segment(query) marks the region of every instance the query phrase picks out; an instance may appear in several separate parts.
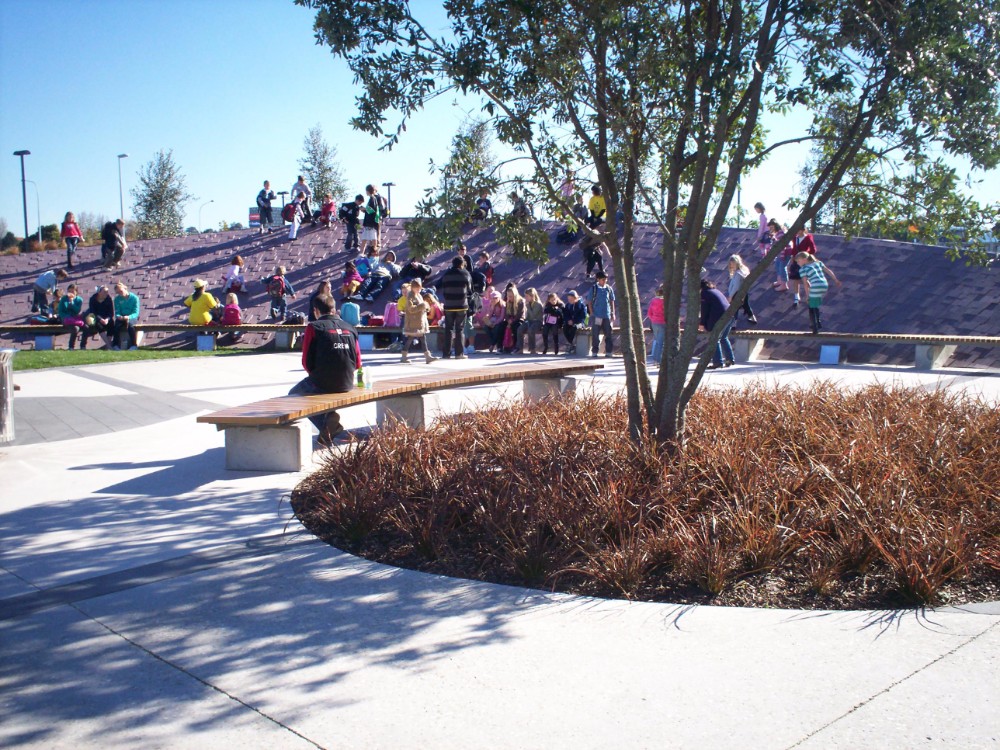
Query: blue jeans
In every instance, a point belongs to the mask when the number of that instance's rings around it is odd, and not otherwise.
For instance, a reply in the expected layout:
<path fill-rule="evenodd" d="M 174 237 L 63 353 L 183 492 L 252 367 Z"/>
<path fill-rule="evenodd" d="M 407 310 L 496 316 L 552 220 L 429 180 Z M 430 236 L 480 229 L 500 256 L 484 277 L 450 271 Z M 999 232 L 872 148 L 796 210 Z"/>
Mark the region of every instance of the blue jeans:
<path fill-rule="evenodd" d="M 278 297 L 280 298 L 271 297 L 270 307 L 271 317 L 273 318 L 284 319 L 286 315 L 287 307 L 286 297 Z"/>
<path fill-rule="evenodd" d="M 725 327 L 716 346 L 716 350 L 713 357 L 713 363 L 718 366 L 723 365 L 723 359 L 728 362 L 734 361 L 734 355 L 731 343 L 729 339 L 729 335 L 734 321 L 730 321 Z"/>
<path fill-rule="evenodd" d="M 313 382 L 308 376 L 292 387 L 288 395 L 313 395 L 326 392 L 319 389 Z M 308 417 L 309 420 L 322 434 L 329 418 L 331 424 L 335 423 L 339 423 L 339 416 L 335 410 L 325 413 Z"/>
<path fill-rule="evenodd" d="M 603 333 L 605 344 L 605 355 L 609 357 L 613 354 L 612 325 L 610 317 L 604 317 L 599 325 L 595 323 L 596 317 L 592 318 L 591 333 L 592 338 L 591 345 L 591 350 L 593 355 L 597 355 L 599 350 L 600 336 Z"/>
<path fill-rule="evenodd" d="M 774 261 L 774 265 L 776 273 L 776 280 L 786 285 L 788 282 L 787 261 L 784 257 L 778 256 Z"/>
<path fill-rule="evenodd" d="M 665 324 L 655 323 L 651 323 L 653 334 L 653 340 L 650 352 L 650 356 L 653 361 L 658 362 L 661 360 L 665 339 L 666 328 Z"/>

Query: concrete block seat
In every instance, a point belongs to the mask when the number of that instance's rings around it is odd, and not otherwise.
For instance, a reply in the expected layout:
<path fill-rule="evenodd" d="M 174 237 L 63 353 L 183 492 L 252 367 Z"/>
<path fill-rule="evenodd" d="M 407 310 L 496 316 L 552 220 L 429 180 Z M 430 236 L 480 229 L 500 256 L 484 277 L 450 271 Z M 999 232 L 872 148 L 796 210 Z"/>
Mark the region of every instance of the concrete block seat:
<path fill-rule="evenodd" d="M 522 380 L 525 400 L 539 400 L 549 395 L 575 392 L 574 375 L 591 374 L 605 365 L 591 362 L 546 362 L 503 365 L 456 371 L 442 371 L 375 382 L 370 389 L 356 388 L 349 392 L 300 396 L 286 395 L 218 411 L 197 417 L 199 423 L 213 424 L 225 432 L 226 469 L 249 471 L 300 471 L 311 454 L 311 429 L 302 419 L 362 403 L 377 402 L 377 424 L 392 418 L 423 429 L 440 409 L 434 391 Z"/>
<path fill-rule="evenodd" d="M 920 370 L 930 370 L 940 368 L 952 356 L 958 346 L 987 347 L 1000 347 L 1000 337 L 904 334 L 852 333 L 825 333 L 813 334 L 800 331 L 755 330 L 734 331 L 731 335 L 736 361 L 749 362 L 757 359 L 765 341 L 795 340 L 817 342 L 820 346 L 820 362 L 824 364 L 837 364 L 844 359 L 840 348 L 847 344 L 908 344 L 914 346 L 914 368 Z"/>

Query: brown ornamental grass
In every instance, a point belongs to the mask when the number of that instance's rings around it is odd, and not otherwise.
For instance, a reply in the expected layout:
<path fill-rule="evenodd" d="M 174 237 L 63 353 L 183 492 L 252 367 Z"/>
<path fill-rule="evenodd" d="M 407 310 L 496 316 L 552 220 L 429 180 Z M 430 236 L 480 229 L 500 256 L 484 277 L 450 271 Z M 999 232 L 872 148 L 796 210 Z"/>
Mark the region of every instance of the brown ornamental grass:
<path fill-rule="evenodd" d="M 307 528 L 336 546 L 378 561 L 447 575 L 601 596 L 690 603 L 818 608 L 876 608 L 1000 599 L 1000 411 L 990 405 L 953 392 L 877 386 L 847 392 L 830 383 L 804 389 L 756 385 L 737 391 L 702 390 L 690 404 L 687 448 L 677 457 L 666 456 L 652 444 L 636 445 L 627 440 L 624 399 L 594 395 L 523 405 L 494 405 L 446 419 L 425 432 L 394 424 L 325 457 L 322 467 L 294 490 L 293 509 Z"/>

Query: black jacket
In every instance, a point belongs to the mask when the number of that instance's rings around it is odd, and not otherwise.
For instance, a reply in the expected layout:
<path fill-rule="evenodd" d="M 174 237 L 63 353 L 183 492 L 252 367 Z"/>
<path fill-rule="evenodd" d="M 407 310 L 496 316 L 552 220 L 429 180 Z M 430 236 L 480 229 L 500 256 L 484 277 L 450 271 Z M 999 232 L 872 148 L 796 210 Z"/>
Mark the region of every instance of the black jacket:
<path fill-rule="evenodd" d="M 444 272 L 438 287 L 442 295 L 443 306 L 446 311 L 468 311 L 472 289 L 472 281 L 470 273 L 463 267 L 457 268 L 453 267 Z"/>
<path fill-rule="evenodd" d="M 358 337 L 355 328 L 340 318 L 333 315 L 327 315 L 309 324 L 310 330 L 304 340 L 303 364 L 314 384 L 324 392 L 339 393 L 351 391 L 355 386 L 355 376 L 358 360 Z"/>
<path fill-rule="evenodd" d="M 402 281 L 410 281 L 417 278 L 424 280 L 432 273 L 431 267 L 427 265 L 419 263 L 408 263 L 400 270 L 399 279 Z"/>

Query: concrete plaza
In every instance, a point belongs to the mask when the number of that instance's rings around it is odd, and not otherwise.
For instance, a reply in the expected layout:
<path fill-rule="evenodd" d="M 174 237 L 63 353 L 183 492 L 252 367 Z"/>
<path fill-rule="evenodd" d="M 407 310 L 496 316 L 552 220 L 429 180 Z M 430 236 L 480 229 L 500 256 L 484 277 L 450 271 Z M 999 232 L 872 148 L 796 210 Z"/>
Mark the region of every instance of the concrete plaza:
<path fill-rule="evenodd" d="M 286 499 L 303 474 L 225 472 L 222 433 L 193 419 L 205 411 L 284 393 L 302 374 L 296 353 L 137 362 L 15 374 L 18 440 L 0 453 L 0 746 L 43 748 L 605 748 L 724 748 L 995 747 L 1000 745 L 1000 603 L 925 611 L 786 611 L 606 601 L 425 575 L 360 560 L 317 541 L 296 523 Z M 875 381 L 963 389 L 1000 402 L 1000 372 L 846 366 L 830 368 L 772 361 L 708 373 L 705 385 L 737 385 L 750 379 L 802 384 L 825 378 L 850 387 Z M 501 362 L 484 354 L 462 362 L 402 365 L 390 354 L 369 356 L 376 378 Z M 606 370 L 579 387 L 615 391 L 623 385 L 621 360 L 606 360 Z M 452 393 L 452 405 L 512 396 L 516 386 Z M 344 426 L 355 429 L 374 421 L 374 404 L 344 411 Z"/>

